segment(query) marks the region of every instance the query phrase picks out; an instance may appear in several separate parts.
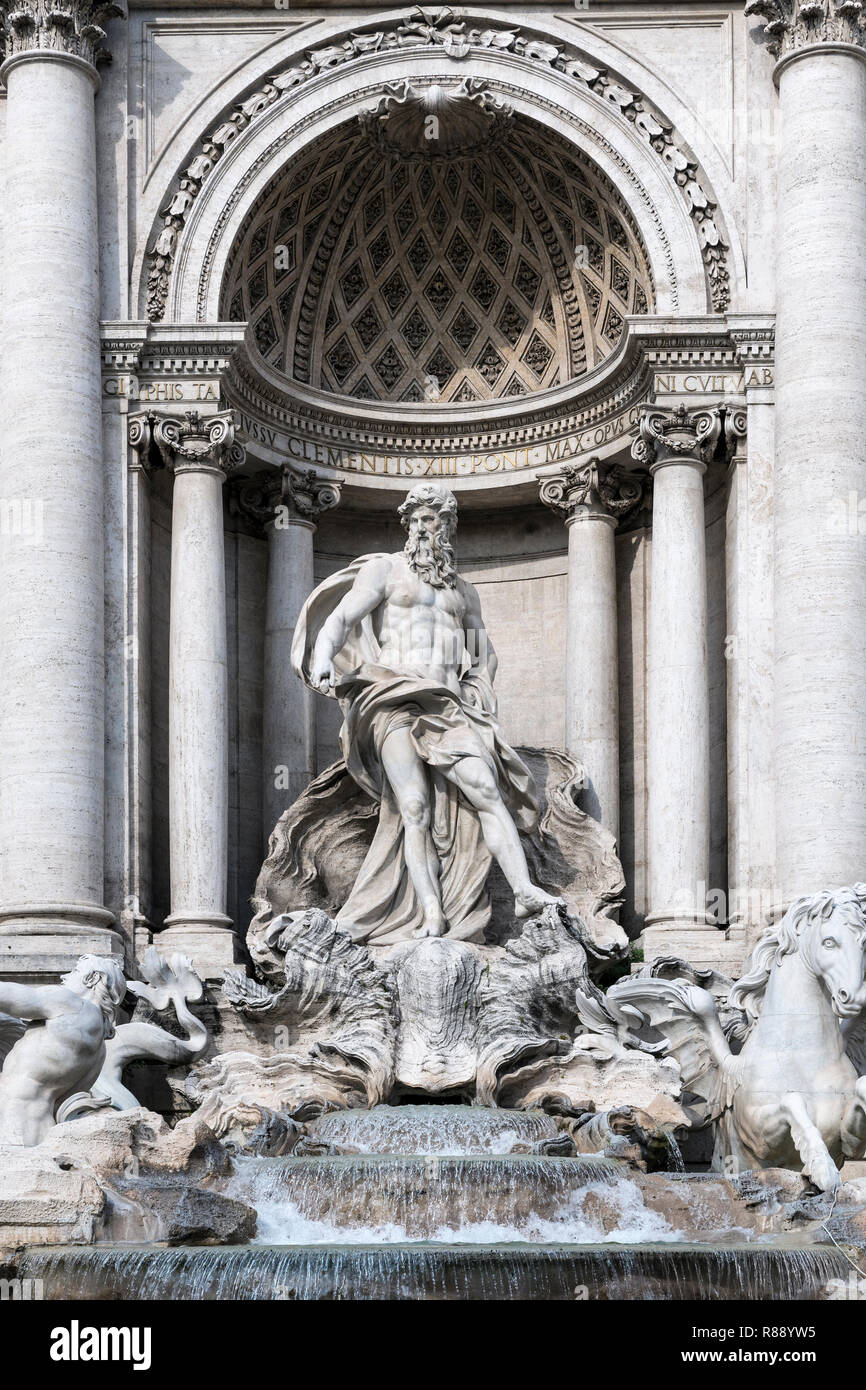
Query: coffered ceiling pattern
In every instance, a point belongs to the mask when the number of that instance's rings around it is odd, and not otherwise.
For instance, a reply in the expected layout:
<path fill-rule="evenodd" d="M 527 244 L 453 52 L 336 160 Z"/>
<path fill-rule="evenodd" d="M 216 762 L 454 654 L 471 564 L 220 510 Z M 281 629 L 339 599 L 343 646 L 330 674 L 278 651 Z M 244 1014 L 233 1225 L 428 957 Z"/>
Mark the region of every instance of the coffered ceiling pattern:
<path fill-rule="evenodd" d="M 528 122 L 515 120 L 501 146 L 478 157 L 412 161 L 373 150 L 356 123 L 336 130 L 327 143 L 276 177 L 239 234 L 225 273 L 222 313 L 233 321 L 249 320 L 260 356 L 288 377 L 343 396 L 380 401 L 468 401 L 523 396 L 580 377 L 612 353 L 622 334 L 625 315 L 650 312 L 654 298 L 647 257 L 628 210 L 594 165 Z"/>

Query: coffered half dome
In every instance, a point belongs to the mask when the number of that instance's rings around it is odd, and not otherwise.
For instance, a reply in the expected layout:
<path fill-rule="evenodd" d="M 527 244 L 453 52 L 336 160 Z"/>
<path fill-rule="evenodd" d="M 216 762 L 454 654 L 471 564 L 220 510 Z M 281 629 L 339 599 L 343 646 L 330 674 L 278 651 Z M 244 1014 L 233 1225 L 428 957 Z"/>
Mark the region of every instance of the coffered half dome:
<path fill-rule="evenodd" d="M 386 100 L 383 121 L 348 122 L 273 179 L 235 240 L 222 289 L 222 316 L 234 321 L 249 320 L 259 355 L 288 378 L 338 395 L 362 400 L 463 402 L 525 396 L 581 377 L 614 351 L 623 332 L 625 315 L 652 311 L 653 293 L 648 257 L 628 208 L 592 161 L 532 123 L 487 100 L 490 138 L 485 138 L 484 103 L 442 130 L 446 152 L 410 145 L 424 126 L 424 112 L 411 89 L 391 97 L 401 117 L 388 131 Z M 443 111 L 441 88 L 424 98 L 434 115 Z"/>

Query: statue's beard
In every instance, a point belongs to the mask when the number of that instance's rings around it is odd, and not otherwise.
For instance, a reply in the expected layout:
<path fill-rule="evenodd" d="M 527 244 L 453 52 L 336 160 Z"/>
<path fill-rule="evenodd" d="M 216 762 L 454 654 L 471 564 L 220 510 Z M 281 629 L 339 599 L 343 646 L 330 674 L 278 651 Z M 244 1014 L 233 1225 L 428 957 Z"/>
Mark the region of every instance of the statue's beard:
<path fill-rule="evenodd" d="M 423 580 L 435 587 L 454 587 L 457 579 L 457 572 L 453 548 L 444 532 L 422 533 L 409 537 L 404 548 L 404 553 L 410 568 Z"/>

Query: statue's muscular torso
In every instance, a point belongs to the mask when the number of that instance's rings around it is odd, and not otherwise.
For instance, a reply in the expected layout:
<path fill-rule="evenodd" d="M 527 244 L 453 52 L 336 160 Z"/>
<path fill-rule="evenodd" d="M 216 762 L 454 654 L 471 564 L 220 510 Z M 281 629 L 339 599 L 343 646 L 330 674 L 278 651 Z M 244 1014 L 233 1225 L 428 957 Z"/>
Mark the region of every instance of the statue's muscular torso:
<path fill-rule="evenodd" d="M 378 609 L 381 664 L 394 670 L 435 680 L 459 693 L 459 675 L 466 647 L 465 620 L 470 601 L 469 586 L 459 577 L 455 586 L 435 587 L 418 576 L 411 568 L 402 553 L 392 557 L 383 600 Z"/>

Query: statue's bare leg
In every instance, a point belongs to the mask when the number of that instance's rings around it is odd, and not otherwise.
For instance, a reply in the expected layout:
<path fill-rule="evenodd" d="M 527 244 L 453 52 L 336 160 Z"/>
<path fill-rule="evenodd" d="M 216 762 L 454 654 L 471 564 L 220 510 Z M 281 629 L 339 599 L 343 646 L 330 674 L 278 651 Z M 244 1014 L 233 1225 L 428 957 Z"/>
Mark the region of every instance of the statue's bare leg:
<path fill-rule="evenodd" d="M 493 772 L 481 758 L 469 757 L 458 760 L 447 775 L 459 788 L 478 814 L 483 836 L 488 849 L 501 868 L 514 894 L 515 900 L 515 914 L 520 920 L 533 915 L 549 904 L 559 904 L 564 900 L 546 893 L 531 882 L 528 866 L 516 826 L 503 801 Z"/>
<path fill-rule="evenodd" d="M 423 922 L 415 934 L 419 936 L 440 936 L 445 933 L 447 925 L 443 914 L 440 895 L 438 858 L 430 834 L 431 812 L 430 796 L 425 769 L 413 746 L 408 729 L 397 729 L 388 735 L 382 746 L 382 763 L 397 802 L 404 827 L 404 845 L 407 868 L 422 908 Z"/>

